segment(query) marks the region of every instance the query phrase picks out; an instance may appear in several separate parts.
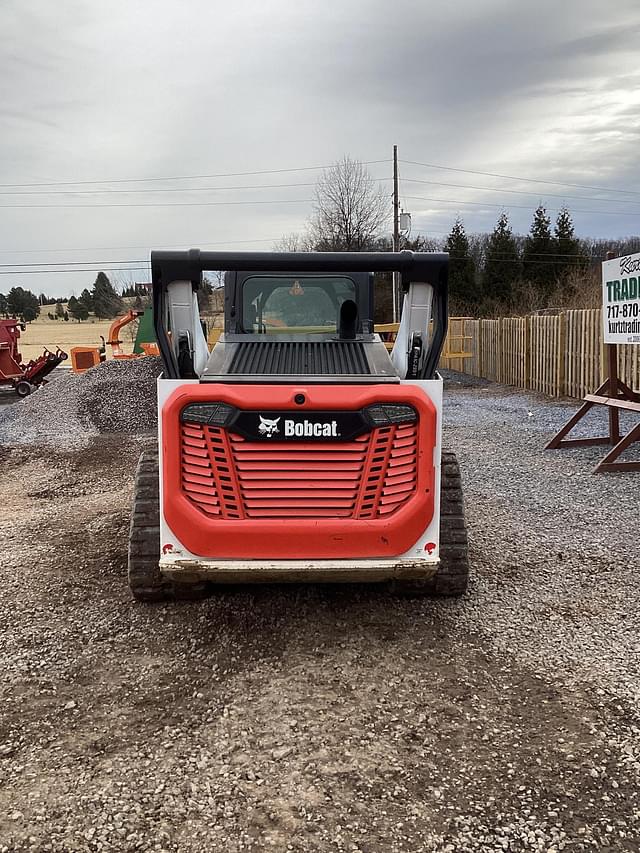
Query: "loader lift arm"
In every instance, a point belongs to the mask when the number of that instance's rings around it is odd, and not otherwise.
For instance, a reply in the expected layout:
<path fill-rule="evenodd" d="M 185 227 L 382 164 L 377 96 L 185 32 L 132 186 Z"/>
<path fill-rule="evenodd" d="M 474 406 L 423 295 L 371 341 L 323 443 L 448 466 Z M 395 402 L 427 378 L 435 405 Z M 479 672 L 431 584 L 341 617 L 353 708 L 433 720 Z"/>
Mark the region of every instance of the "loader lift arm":
<path fill-rule="evenodd" d="M 203 272 L 213 270 L 297 273 L 399 272 L 405 299 L 405 328 L 399 336 L 397 356 L 394 361 L 402 378 L 431 379 L 434 375 L 446 336 L 448 315 L 447 292 L 448 255 L 444 253 L 418 253 L 407 251 L 397 253 L 309 252 L 274 253 L 256 252 L 206 252 L 193 249 L 188 251 L 154 251 L 151 255 L 153 290 L 154 325 L 160 351 L 164 363 L 165 377 L 171 379 L 186 378 L 184 353 L 188 350 L 194 354 L 198 319 L 193 299 L 187 299 L 187 287 L 193 295 L 200 289 Z M 170 340 L 168 325 L 169 309 L 167 298 L 169 286 L 178 284 L 182 287 L 179 300 L 181 327 L 171 329 L 172 336 Z M 433 332 L 426 347 L 427 328 L 424 319 L 430 316 L 433 320 Z"/>

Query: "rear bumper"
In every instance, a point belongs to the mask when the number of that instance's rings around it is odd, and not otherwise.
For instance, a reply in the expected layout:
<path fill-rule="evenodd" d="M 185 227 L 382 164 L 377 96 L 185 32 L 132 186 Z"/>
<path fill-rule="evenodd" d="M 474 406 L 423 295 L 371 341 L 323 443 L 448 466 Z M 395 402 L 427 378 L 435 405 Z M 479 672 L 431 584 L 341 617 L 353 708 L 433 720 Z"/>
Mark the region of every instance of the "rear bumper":
<path fill-rule="evenodd" d="M 416 560 L 253 560 L 205 560 L 166 555 L 160 559 L 160 570 L 165 577 L 178 582 L 192 583 L 205 581 L 216 584 L 240 584 L 314 582 L 340 583 L 347 582 L 376 582 L 404 579 L 429 579 L 437 572 L 438 561 Z"/>

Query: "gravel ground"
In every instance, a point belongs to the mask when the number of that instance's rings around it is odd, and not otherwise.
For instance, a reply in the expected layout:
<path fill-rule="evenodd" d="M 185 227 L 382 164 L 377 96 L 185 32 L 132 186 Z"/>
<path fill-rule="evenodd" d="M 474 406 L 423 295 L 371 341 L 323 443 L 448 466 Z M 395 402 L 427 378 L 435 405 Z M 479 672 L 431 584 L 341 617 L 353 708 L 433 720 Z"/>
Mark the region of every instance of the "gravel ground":
<path fill-rule="evenodd" d="M 543 443 L 575 408 L 492 386 L 452 386 L 446 397 L 447 445 L 459 451 L 466 490 L 474 575 L 469 593 L 461 602 L 394 599 L 384 587 L 274 587 L 227 590 L 202 602 L 146 607 L 131 602 L 125 583 L 125 553 L 132 471 L 146 437 L 100 435 L 84 450 L 48 451 L 49 467 L 42 466 L 37 447 L 1 448 L 2 542 L 0 626 L 0 851 L 328 851 L 464 853 L 468 851 L 636 851 L 640 849 L 638 670 L 638 475 L 590 475 L 599 450 L 544 452 Z"/>
<path fill-rule="evenodd" d="M 156 426 L 156 379 L 162 369 L 160 359 L 147 357 L 128 361 L 109 360 L 82 374 L 67 371 L 48 384 L 36 389 L 28 398 L 0 408 L 0 444 L 38 444 L 67 449 L 88 447 L 93 437 L 103 433 L 136 433 L 153 431 Z"/>

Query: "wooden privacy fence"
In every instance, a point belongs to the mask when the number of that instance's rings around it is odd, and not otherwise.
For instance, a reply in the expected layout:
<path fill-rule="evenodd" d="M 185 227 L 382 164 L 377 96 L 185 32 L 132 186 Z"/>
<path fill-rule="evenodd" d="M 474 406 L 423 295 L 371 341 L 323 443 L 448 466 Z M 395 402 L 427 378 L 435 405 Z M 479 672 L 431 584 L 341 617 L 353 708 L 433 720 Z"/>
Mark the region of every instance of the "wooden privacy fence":
<path fill-rule="evenodd" d="M 547 315 L 533 315 L 517 318 L 462 320 L 465 348 L 472 354 L 459 369 L 472 375 L 557 397 L 562 396 L 581 398 L 595 390 L 608 376 L 600 309 L 584 310 L 573 310 Z M 640 345 L 618 346 L 618 366 L 620 378 L 632 388 L 640 388 Z"/>
<path fill-rule="evenodd" d="M 448 317 L 448 330 L 440 360 L 439 366 L 461 372 L 465 370 L 465 360 L 472 356 L 469 350 L 470 338 L 466 330 L 466 325 L 471 319 L 466 317 Z M 399 327 L 399 323 L 375 324 L 375 332 L 380 335 L 388 351 L 393 349 Z"/>

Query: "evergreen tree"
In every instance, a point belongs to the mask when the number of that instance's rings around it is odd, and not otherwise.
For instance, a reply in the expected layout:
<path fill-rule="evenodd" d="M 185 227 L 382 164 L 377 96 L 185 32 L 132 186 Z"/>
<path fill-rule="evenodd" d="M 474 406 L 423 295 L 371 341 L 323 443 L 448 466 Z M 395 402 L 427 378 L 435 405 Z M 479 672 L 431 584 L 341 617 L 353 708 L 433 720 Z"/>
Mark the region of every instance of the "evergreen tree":
<path fill-rule="evenodd" d="M 63 317 L 64 310 L 63 307 L 62 303 L 58 302 L 56 303 L 55 314 L 56 318 L 59 319 Z"/>
<path fill-rule="evenodd" d="M 109 279 L 104 272 L 99 272 L 95 281 L 92 294 L 93 308 L 96 317 L 109 319 L 114 317 L 122 311 L 123 307 L 121 298 L 115 290 Z"/>
<path fill-rule="evenodd" d="M 469 242 L 461 218 L 457 217 L 445 243 L 444 250 L 450 254 L 449 273 L 449 293 L 451 297 L 467 305 L 477 305 L 479 295 L 475 279 L 475 264 L 470 252 Z"/>
<path fill-rule="evenodd" d="M 11 316 L 22 317 L 28 322 L 35 319 L 39 313 L 40 307 L 37 297 L 30 291 L 18 286 L 11 289 L 7 295 L 6 304 L 7 311 Z"/>
<path fill-rule="evenodd" d="M 85 288 L 82 292 L 80 296 L 78 301 L 85 305 L 88 313 L 94 311 L 93 298 L 91 292 Z"/>
<path fill-rule="evenodd" d="M 8 308 L 7 297 L 3 294 L 0 293 L 0 316 L 8 317 Z"/>
<path fill-rule="evenodd" d="M 523 269 L 524 277 L 535 285 L 541 295 L 545 298 L 549 296 L 555 281 L 555 245 L 551 235 L 550 224 L 550 219 L 544 206 L 540 204 L 535 212 L 530 232 L 525 241 L 523 256 Z"/>
<path fill-rule="evenodd" d="M 76 299 L 76 297 L 72 296 L 69 301 L 68 306 L 68 311 L 71 317 L 79 321 L 79 322 L 87 319 L 89 314 L 85 303 L 80 299 Z"/>
<path fill-rule="evenodd" d="M 556 258 L 555 271 L 556 278 L 564 278 L 567 273 L 576 267 L 580 268 L 587 265 L 582 255 L 579 241 L 575 236 L 574 227 L 571 215 L 567 207 L 563 205 L 558 214 L 554 230 Z"/>
<path fill-rule="evenodd" d="M 522 268 L 516 241 L 513 234 L 507 213 L 502 212 L 486 246 L 483 279 L 483 289 L 485 298 L 501 302 L 508 302 L 512 299 L 514 285 L 521 276 Z"/>

